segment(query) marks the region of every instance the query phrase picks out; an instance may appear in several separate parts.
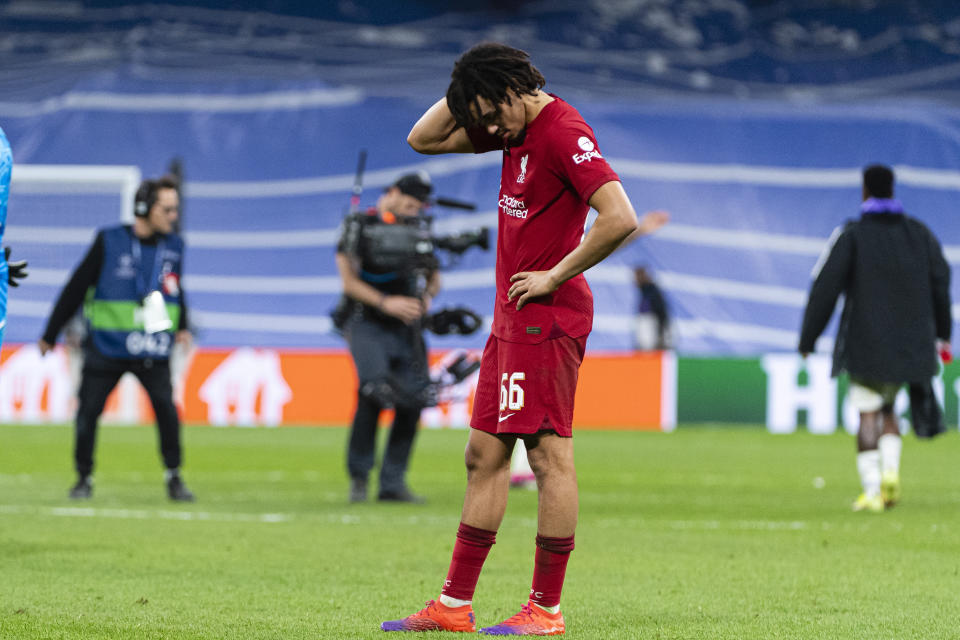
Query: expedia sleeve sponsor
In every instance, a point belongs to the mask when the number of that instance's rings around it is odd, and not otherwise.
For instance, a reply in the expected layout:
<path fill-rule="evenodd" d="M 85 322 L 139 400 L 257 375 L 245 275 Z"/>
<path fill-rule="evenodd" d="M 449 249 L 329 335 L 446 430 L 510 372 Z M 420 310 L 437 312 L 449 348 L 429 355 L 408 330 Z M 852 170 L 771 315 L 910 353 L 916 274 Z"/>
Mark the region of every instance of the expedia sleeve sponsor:
<path fill-rule="evenodd" d="M 102 355 L 113 358 L 167 358 L 173 342 L 173 332 L 179 325 L 181 288 L 179 284 L 181 276 L 183 242 L 177 235 L 170 234 L 153 243 L 141 242 L 137 250 L 134 245 L 136 241 L 129 227 L 119 226 L 103 230 L 104 253 L 102 267 L 95 285 L 88 291 L 84 306 L 84 313 L 89 324 L 91 343 Z M 146 295 L 158 291 L 172 323 L 171 329 L 149 334 L 145 332 L 142 301 Z"/>
<path fill-rule="evenodd" d="M 582 151 L 582 153 L 574 153 L 572 156 L 574 163 L 578 165 L 585 162 L 589 162 L 595 159 L 601 159 L 603 158 L 592 139 L 587 136 L 581 136 L 577 142 L 578 146 Z"/>
<path fill-rule="evenodd" d="M 606 182 L 619 181 L 619 177 L 608 164 L 597 144 L 592 130 L 586 123 L 573 121 L 558 129 L 554 140 L 553 149 L 562 166 L 560 170 L 584 202 L 588 202 L 596 190 Z"/>

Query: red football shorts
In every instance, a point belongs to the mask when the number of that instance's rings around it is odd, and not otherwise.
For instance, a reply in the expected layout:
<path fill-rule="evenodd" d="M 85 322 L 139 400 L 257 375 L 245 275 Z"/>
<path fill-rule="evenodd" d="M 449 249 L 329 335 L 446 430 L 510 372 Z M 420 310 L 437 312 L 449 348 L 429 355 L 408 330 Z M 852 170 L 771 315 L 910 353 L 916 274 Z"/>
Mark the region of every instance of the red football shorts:
<path fill-rule="evenodd" d="M 532 434 L 544 429 L 554 430 L 559 436 L 572 437 L 572 420 L 579 367 L 583 358 L 587 336 L 576 338 L 565 336 L 546 340 L 537 344 L 523 344 L 503 341 L 491 334 L 483 352 L 470 427 L 493 434 Z"/>

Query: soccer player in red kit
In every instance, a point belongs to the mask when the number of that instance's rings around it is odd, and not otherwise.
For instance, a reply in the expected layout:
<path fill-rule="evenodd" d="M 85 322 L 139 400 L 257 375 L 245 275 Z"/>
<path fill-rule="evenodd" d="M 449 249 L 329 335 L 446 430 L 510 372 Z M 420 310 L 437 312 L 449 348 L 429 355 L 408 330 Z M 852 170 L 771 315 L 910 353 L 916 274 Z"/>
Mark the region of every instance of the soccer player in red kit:
<path fill-rule="evenodd" d="M 523 438 L 537 480 L 539 504 L 534 573 L 529 600 L 517 614 L 499 624 L 479 630 L 490 635 L 555 635 L 566 631 L 559 604 L 568 557 L 574 546 L 578 498 L 572 439 L 572 417 L 577 378 L 593 316 L 592 294 L 582 272 L 601 261 L 631 235 L 650 232 L 666 223 L 667 213 L 649 212 L 640 223 L 618 177 L 603 158 L 592 130 L 572 106 L 542 90 L 545 80 L 523 51 L 491 42 L 473 47 L 456 62 L 446 97 L 432 106 L 415 124 L 407 140 L 420 153 L 478 153 L 503 149 L 496 266 L 496 297 L 493 326 L 483 354 L 466 454 L 467 488 L 451 565 L 439 599 L 407 618 L 382 623 L 384 631 L 476 631 L 471 601 L 482 567 L 504 515 L 508 494 L 511 453 L 517 438 Z M 589 234 L 582 234 L 590 206 L 599 212 Z"/>

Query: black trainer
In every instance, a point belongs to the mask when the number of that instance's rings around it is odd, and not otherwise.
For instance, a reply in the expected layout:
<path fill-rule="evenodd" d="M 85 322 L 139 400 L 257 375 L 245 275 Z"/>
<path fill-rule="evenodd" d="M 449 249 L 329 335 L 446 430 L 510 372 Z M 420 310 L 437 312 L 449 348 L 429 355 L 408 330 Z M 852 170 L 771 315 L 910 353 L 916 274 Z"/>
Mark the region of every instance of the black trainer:
<path fill-rule="evenodd" d="M 92 497 L 92 479 L 88 476 L 80 476 L 75 485 L 69 490 L 69 498 L 74 500 L 89 499 Z"/>
<path fill-rule="evenodd" d="M 195 497 L 182 480 L 179 475 L 172 475 L 166 482 L 166 486 L 169 499 L 174 501 L 191 502 L 195 501 Z"/>
<path fill-rule="evenodd" d="M 384 502 L 401 502 L 417 504 L 422 504 L 427 501 L 421 496 L 412 493 L 408 488 L 404 487 L 403 489 L 394 491 L 385 490 L 381 490 L 378 496 L 378 500 Z"/>
<path fill-rule="evenodd" d="M 350 503 L 366 502 L 368 491 L 367 484 L 367 480 L 362 478 L 351 478 L 349 498 Z"/>

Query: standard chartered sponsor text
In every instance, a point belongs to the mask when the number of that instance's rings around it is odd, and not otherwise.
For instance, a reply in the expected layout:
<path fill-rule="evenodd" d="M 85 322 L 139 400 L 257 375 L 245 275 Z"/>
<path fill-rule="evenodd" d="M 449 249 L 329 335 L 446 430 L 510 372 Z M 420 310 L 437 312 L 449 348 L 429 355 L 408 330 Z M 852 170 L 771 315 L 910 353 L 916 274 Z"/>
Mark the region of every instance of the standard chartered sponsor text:
<path fill-rule="evenodd" d="M 527 217 L 528 212 L 524 200 L 507 195 L 502 195 L 498 205 L 505 214 L 514 217 L 524 219 Z"/>

